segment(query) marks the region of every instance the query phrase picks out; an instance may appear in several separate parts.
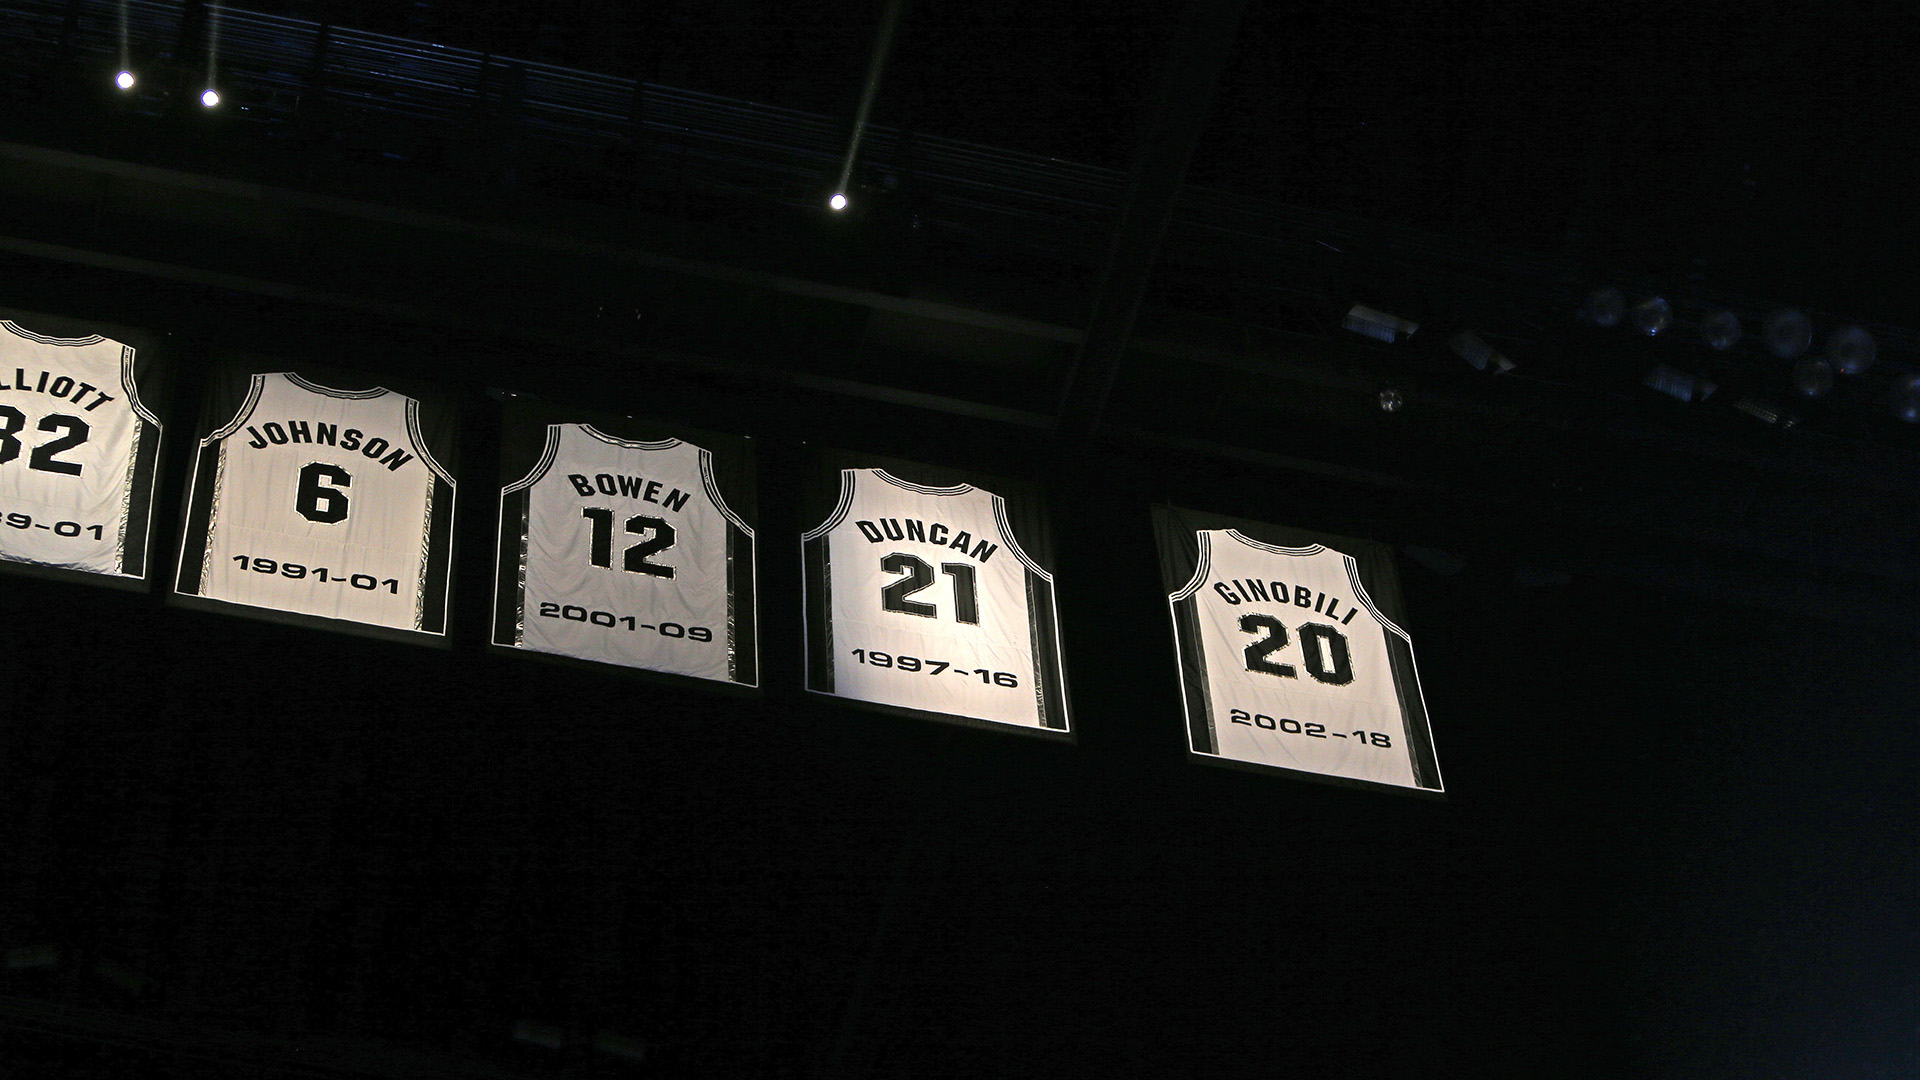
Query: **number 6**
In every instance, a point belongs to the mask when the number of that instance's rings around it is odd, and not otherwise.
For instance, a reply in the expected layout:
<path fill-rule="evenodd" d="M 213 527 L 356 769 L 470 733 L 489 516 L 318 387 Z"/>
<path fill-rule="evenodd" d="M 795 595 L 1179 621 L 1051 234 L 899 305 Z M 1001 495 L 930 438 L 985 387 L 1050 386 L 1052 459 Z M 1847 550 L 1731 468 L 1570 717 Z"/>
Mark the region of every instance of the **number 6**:
<path fill-rule="evenodd" d="M 295 503 L 296 509 L 304 518 L 319 523 L 337 523 L 347 518 L 349 507 L 348 495 L 343 489 L 351 486 L 351 476 L 342 467 L 314 461 L 300 470 Z M 337 487 L 322 486 L 321 479 L 332 481 Z"/>

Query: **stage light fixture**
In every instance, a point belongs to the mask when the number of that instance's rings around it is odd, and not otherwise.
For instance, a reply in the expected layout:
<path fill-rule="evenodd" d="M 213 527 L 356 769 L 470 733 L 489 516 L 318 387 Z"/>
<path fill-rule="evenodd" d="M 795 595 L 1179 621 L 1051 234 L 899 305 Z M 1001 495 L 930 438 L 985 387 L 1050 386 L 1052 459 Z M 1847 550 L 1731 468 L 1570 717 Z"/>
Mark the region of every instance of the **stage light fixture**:
<path fill-rule="evenodd" d="M 1809 398 L 1820 398 L 1831 390 L 1835 380 L 1834 368 L 1825 360 L 1814 357 L 1804 357 L 1795 363 L 1792 373 L 1792 384 L 1797 392 Z"/>
<path fill-rule="evenodd" d="M 1711 381 L 1665 365 L 1657 365 L 1643 379 L 1643 385 L 1683 402 L 1694 402 L 1706 400 L 1717 390 L 1717 385 Z"/>
<path fill-rule="evenodd" d="M 635 1062 L 643 1062 L 646 1058 L 646 1045 L 644 1041 L 637 1038 L 603 1030 L 595 1033 L 592 1040 L 593 1049 L 611 1056 L 625 1059 Z"/>
<path fill-rule="evenodd" d="M 1626 313 L 1626 302 L 1622 292 L 1613 288 L 1602 288 L 1589 293 L 1579 310 L 1578 315 L 1581 320 L 1597 327 L 1610 328 L 1619 325 Z"/>
<path fill-rule="evenodd" d="M 123 69 L 118 72 L 115 78 L 115 85 L 122 90 L 131 90 L 136 84 L 136 76 L 129 70 Z"/>
<path fill-rule="evenodd" d="M 1449 338 L 1449 348 L 1477 370 L 1503 374 L 1514 369 L 1516 365 L 1473 331 L 1464 331 Z"/>
<path fill-rule="evenodd" d="M 1717 350 L 1726 350 L 1737 344 L 1742 335 L 1742 327 L 1739 319 L 1732 312 L 1724 310 L 1710 312 L 1700 323 L 1700 334 L 1705 344 Z"/>
<path fill-rule="evenodd" d="M 1343 318 L 1343 329 L 1391 344 L 1416 333 L 1419 323 L 1358 304 L 1353 304 Z"/>
<path fill-rule="evenodd" d="M 1642 299 L 1634 305 L 1631 313 L 1633 324 L 1638 331 L 1647 336 L 1656 336 L 1666 330 L 1672 323 L 1672 309 L 1668 301 L 1661 297 L 1653 296 Z"/>
<path fill-rule="evenodd" d="M 828 203 L 829 207 L 836 212 L 844 210 L 848 204 L 848 200 L 844 193 L 836 192 L 830 196 Z"/>
<path fill-rule="evenodd" d="M 1835 370 L 1844 375 L 1855 376 L 1862 374 L 1872 366 L 1878 353 L 1874 337 L 1863 328 L 1856 325 L 1847 325 L 1830 332 L 1826 345 L 1826 357 Z"/>
<path fill-rule="evenodd" d="M 6 953 L 4 961 L 4 970 L 13 971 L 54 968 L 59 966 L 63 958 L 62 949 L 57 944 L 40 943 L 13 948 Z"/>
<path fill-rule="evenodd" d="M 511 1028 L 511 1036 L 514 1040 L 552 1050 L 564 1050 L 567 1044 L 566 1032 L 558 1025 L 526 1018 L 516 1019 Z"/>
<path fill-rule="evenodd" d="M 218 93 L 212 88 L 208 88 L 203 93 L 200 99 L 203 106 L 210 109 L 219 105 L 221 99 Z"/>
<path fill-rule="evenodd" d="M 1378 403 L 1383 412 L 1395 413 L 1404 408 L 1405 402 L 1404 395 L 1396 388 L 1389 387 L 1380 391 L 1378 395 Z"/>
<path fill-rule="evenodd" d="M 1767 401 L 1748 395 L 1740 398 L 1733 403 L 1733 408 L 1767 424 L 1779 427 L 1783 430 L 1789 430 L 1797 426 L 1799 420 L 1797 416 Z"/>
<path fill-rule="evenodd" d="M 1795 359 L 1806 351 L 1812 340 L 1812 324 L 1805 314 L 1795 309 L 1779 309 L 1770 314 L 1765 321 L 1763 328 L 1763 339 L 1767 349 L 1780 359 Z"/>

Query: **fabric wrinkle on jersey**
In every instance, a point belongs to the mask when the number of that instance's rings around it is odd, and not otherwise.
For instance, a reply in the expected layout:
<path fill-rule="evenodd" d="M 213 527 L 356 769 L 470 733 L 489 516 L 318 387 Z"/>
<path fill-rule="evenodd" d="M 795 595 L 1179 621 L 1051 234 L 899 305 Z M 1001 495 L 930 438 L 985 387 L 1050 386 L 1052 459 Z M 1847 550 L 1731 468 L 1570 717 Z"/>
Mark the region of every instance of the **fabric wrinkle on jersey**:
<path fill-rule="evenodd" d="M 839 504 L 825 522 L 803 535 L 803 544 L 826 544 L 823 573 L 818 558 L 809 561 L 807 588 L 826 592 L 828 625 L 809 627 L 809 688 L 858 700 L 961 717 L 1064 731 L 1068 725 L 1062 692 L 1051 575 L 1023 551 L 1008 524 L 1005 500 L 970 484 L 939 488 L 911 483 L 880 469 L 843 469 Z M 963 621 L 967 577 L 971 577 L 975 622 Z M 931 532 L 937 522 L 940 541 L 915 538 L 914 528 Z M 921 662 L 919 671 L 904 671 L 895 656 Z M 935 663 L 950 665 L 937 675 L 926 672 Z M 997 677 L 1015 680 L 1012 688 L 992 681 Z M 955 549 L 964 533 L 966 551 Z"/>
<path fill-rule="evenodd" d="M 735 574 L 753 575 L 753 531 L 727 504 L 715 482 L 712 452 L 677 438 L 649 442 L 618 439 L 585 424 L 549 424 L 542 459 L 527 476 L 503 489 L 502 515 L 517 514 L 518 523 L 503 521 L 501 543 L 518 542 L 517 579 L 496 601 L 517 606 L 497 643 L 577 658 L 696 677 L 751 684 L 757 681 L 750 613 L 736 611 L 736 603 L 752 604 L 751 582 L 736 597 Z M 671 544 L 655 553 L 644 553 L 635 572 L 622 561 L 636 539 L 658 542 L 662 535 L 655 521 L 671 528 Z M 594 528 L 611 529 L 605 566 L 594 560 Z M 541 616 L 543 602 L 580 610 L 580 619 Z M 589 614 L 615 617 L 612 627 L 587 620 Z M 589 520 L 589 510 L 607 512 L 605 523 Z M 708 630 L 711 641 L 696 641 L 693 628 Z M 595 481 L 604 475 L 614 490 L 606 491 Z M 591 491 L 583 494 L 574 481 L 576 475 Z"/>
<path fill-rule="evenodd" d="M 432 566 L 448 553 L 431 551 L 435 514 L 451 514 L 453 479 L 428 450 L 419 431 L 418 401 L 390 390 L 343 391 L 313 383 L 291 372 L 252 375 L 246 400 L 233 418 L 202 440 L 201 455 L 216 454 L 210 492 L 196 492 L 192 500 L 207 515 L 207 540 L 201 557 L 199 596 L 287 612 L 354 621 L 390 628 L 444 633 L 444 598 L 434 598 L 441 625 L 424 624 Z M 301 510 L 301 499 L 313 500 L 315 486 L 336 492 L 345 503 L 341 520 L 323 521 L 342 504 L 328 500 Z M 446 484 L 446 506 L 436 505 L 436 481 Z M 282 572 L 260 573 L 261 560 L 270 560 Z M 318 484 L 302 472 L 323 465 Z M 298 579 L 284 571 L 288 563 L 303 568 Z"/>
<path fill-rule="evenodd" d="M 134 348 L 98 335 L 64 338 L 38 334 L 0 319 L 0 513 L 25 516 L 26 526 L 0 529 L 0 557 L 24 563 L 117 576 L 143 577 L 151 511 L 151 488 L 161 425 L 140 399 L 134 373 Z"/>
<path fill-rule="evenodd" d="M 1186 702 L 1189 713 L 1205 711 L 1205 725 L 1189 723 L 1194 752 L 1324 775 L 1415 787 L 1413 728 L 1426 724 L 1418 686 L 1401 687 L 1391 651 L 1403 651 L 1411 671 L 1411 643 L 1407 634 L 1378 611 L 1362 586 L 1356 560 L 1321 544 L 1290 548 L 1262 543 L 1231 529 L 1198 531 L 1198 560 L 1192 579 L 1171 597 L 1177 637 L 1197 632 L 1200 641 L 1179 641 L 1183 662 L 1203 667 L 1206 700 Z M 1344 642 L 1351 665 L 1351 681 L 1340 685 L 1316 678 L 1302 640 L 1310 631 L 1324 666 L 1335 634 Z M 1247 616 L 1268 616 L 1286 633 L 1287 645 L 1273 646 L 1278 631 L 1260 622 L 1250 632 L 1240 621 Z M 1281 730 L 1282 722 L 1325 725 L 1324 738 Z M 1250 653 L 1261 663 L 1290 667 L 1291 678 L 1251 669 Z M 1234 708 L 1264 719 L 1253 724 L 1233 722 Z M 1377 732 L 1392 740 L 1389 748 L 1368 740 Z M 1211 748 L 1199 743 L 1203 731 L 1214 741 Z"/>

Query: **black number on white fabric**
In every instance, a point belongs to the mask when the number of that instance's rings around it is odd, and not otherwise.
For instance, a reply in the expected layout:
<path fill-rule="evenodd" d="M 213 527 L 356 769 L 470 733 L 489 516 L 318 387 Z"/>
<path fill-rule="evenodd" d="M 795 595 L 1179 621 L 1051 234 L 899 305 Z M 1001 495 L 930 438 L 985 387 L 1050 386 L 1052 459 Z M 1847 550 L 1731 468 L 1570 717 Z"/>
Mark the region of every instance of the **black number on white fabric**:
<path fill-rule="evenodd" d="M 894 553 L 881 558 L 881 568 L 885 573 L 906 575 L 899 580 L 885 586 L 882 591 L 882 606 L 884 610 L 928 618 L 938 618 L 937 605 L 908 599 L 912 595 L 932 586 L 935 581 L 933 566 L 918 557 L 903 553 Z M 955 621 L 971 625 L 979 625 L 979 614 L 976 571 L 972 565 L 961 563 L 942 563 L 939 570 L 953 580 Z"/>
<path fill-rule="evenodd" d="M 979 625 L 976 577 L 974 567 L 963 563 L 942 563 L 941 568 L 943 573 L 953 578 L 956 618 L 958 622 L 971 625 Z"/>
<path fill-rule="evenodd" d="M 36 470 L 67 475 L 79 475 L 83 472 L 81 463 L 57 460 L 54 455 L 85 443 L 90 433 L 90 426 L 80 418 L 68 415 L 54 414 L 42 418 L 36 427 L 42 431 L 65 430 L 65 436 L 44 443 L 35 448 L 29 455 L 29 467 Z"/>
<path fill-rule="evenodd" d="M 42 418 L 36 426 L 38 430 L 47 432 L 64 431 L 65 435 L 35 446 L 29 454 L 28 467 L 34 470 L 63 475 L 81 475 L 83 467 L 81 463 L 59 460 L 55 455 L 85 443 L 90 435 L 90 426 L 82 418 L 61 414 L 52 414 Z M 22 444 L 18 434 L 26 428 L 27 416 L 12 406 L 0 405 L 0 463 L 11 461 L 20 455 Z"/>
<path fill-rule="evenodd" d="M 1353 681 L 1351 653 L 1347 638 L 1334 626 L 1316 623 L 1305 623 L 1298 630 L 1308 673 L 1318 682 L 1330 685 L 1347 685 Z M 1297 678 L 1297 669 L 1292 665 L 1275 662 L 1269 656 L 1290 644 L 1288 630 L 1278 619 L 1266 614 L 1250 613 L 1240 616 L 1239 629 L 1250 634 L 1265 634 L 1247 645 L 1244 651 L 1247 670 L 1288 678 Z"/>
<path fill-rule="evenodd" d="M 893 553 L 881 558 L 881 569 L 888 574 L 905 574 L 901 579 L 885 586 L 882 591 L 882 610 L 936 619 L 938 613 L 935 605 L 906 599 L 912 595 L 933 585 L 934 577 L 932 567 L 922 559 L 903 553 Z"/>
<path fill-rule="evenodd" d="M 352 482 L 350 474 L 343 467 L 314 461 L 300 470 L 296 496 L 296 509 L 304 517 L 317 523 L 331 524 L 345 520 L 349 511 L 349 499 L 344 489 L 350 487 Z M 326 486 L 322 480 L 331 482 L 334 486 Z"/>
<path fill-rule="evenodd" d="M 649 556 L 673 547 L 677 533 L 671 524 L 660 518 L 637 514 L 627 519 L 624 526 L 627 533 L 647 538 L 627 547 L 623 557 L 624 571 L 639 573 L 671 579 L 674 575 L 674 567 L 648 561 Z M 603 568 L 612 569 L 612 535 L 614 515 L 610 508 L 583 507 L 581 513 L 590 522 L 590 564 Z"/>
<path fill-rule="evenodd" d="M 1315 680 L 1332 685 L 1345 685 L 1354 681 L 1350 651 L 1346 637 L 1333 626 L 1308 622 L 1298 629 L 1305 658 L 1305 667 Z"/>
<path fill-rule="evenodd" d="M 590 523 L 590 543 L 589 560 L 591 565 L 603 568 L 611 568 L 612 510 L 604 508 L 583 507 L 581 513 Z"/>
<path fill-rule="evenodd" d="M 19 456 L 22 447 L 17 434 L 26 426 L 26 416 L 12 406 L 0 405 L 0 463 L 11 461 Z"/>
<path fill-rule="evenodd" d="M 675 540 L 675 529 L 663 519 L 647 516 L 633 516 L 626 523 L 626 529 L 630 534 L 641 535 L 651 532 L 651 537 L 629 547 L 625 554 L 625 570 L 672 579 L 674 572 L 672 567 L 647 561 L 648 556 L 671 547 Z"/>
<path fill-rule="evenodd" d="M 1247 645 L 1244 651 L 1247 670 L 1288 678 L 1297 678 L 1297 671 L 1293 666 L 1272 661 L 1267 657 L 1290 644 L 1286 627 L 1272 616 L 1248 612 L 1240 617 L 1239 626 L 1242 631 L 1258 635 L 1263 629 L 1268 634 Z"/>

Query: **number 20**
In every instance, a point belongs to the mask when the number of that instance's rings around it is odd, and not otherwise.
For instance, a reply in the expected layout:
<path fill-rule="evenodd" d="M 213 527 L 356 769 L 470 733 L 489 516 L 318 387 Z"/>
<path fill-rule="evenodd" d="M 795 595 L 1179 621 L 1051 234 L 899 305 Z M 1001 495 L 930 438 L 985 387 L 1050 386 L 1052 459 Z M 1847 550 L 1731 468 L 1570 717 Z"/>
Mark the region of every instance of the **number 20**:
<path fill-rule="evenodd" d="M 1338 629 L 1330 625 L 1308 622 L 1299 628 L 1300 641 L 1308 672 L 1316 681 L 1331 685 L 1346 685 L 1353 681 L 1351 655 L 1347 639 Z M 1269 659 L 1272 655 L 1290 644 L 1286 626 L 1271 615 L 1249 613 L 1240 616 L 1239 629 L 1250 634 L 1266 634 L 1245 646 L 1244 655 L 1247 670 L 1287 678 L 1297 678 L 1296 667 Z"/>

